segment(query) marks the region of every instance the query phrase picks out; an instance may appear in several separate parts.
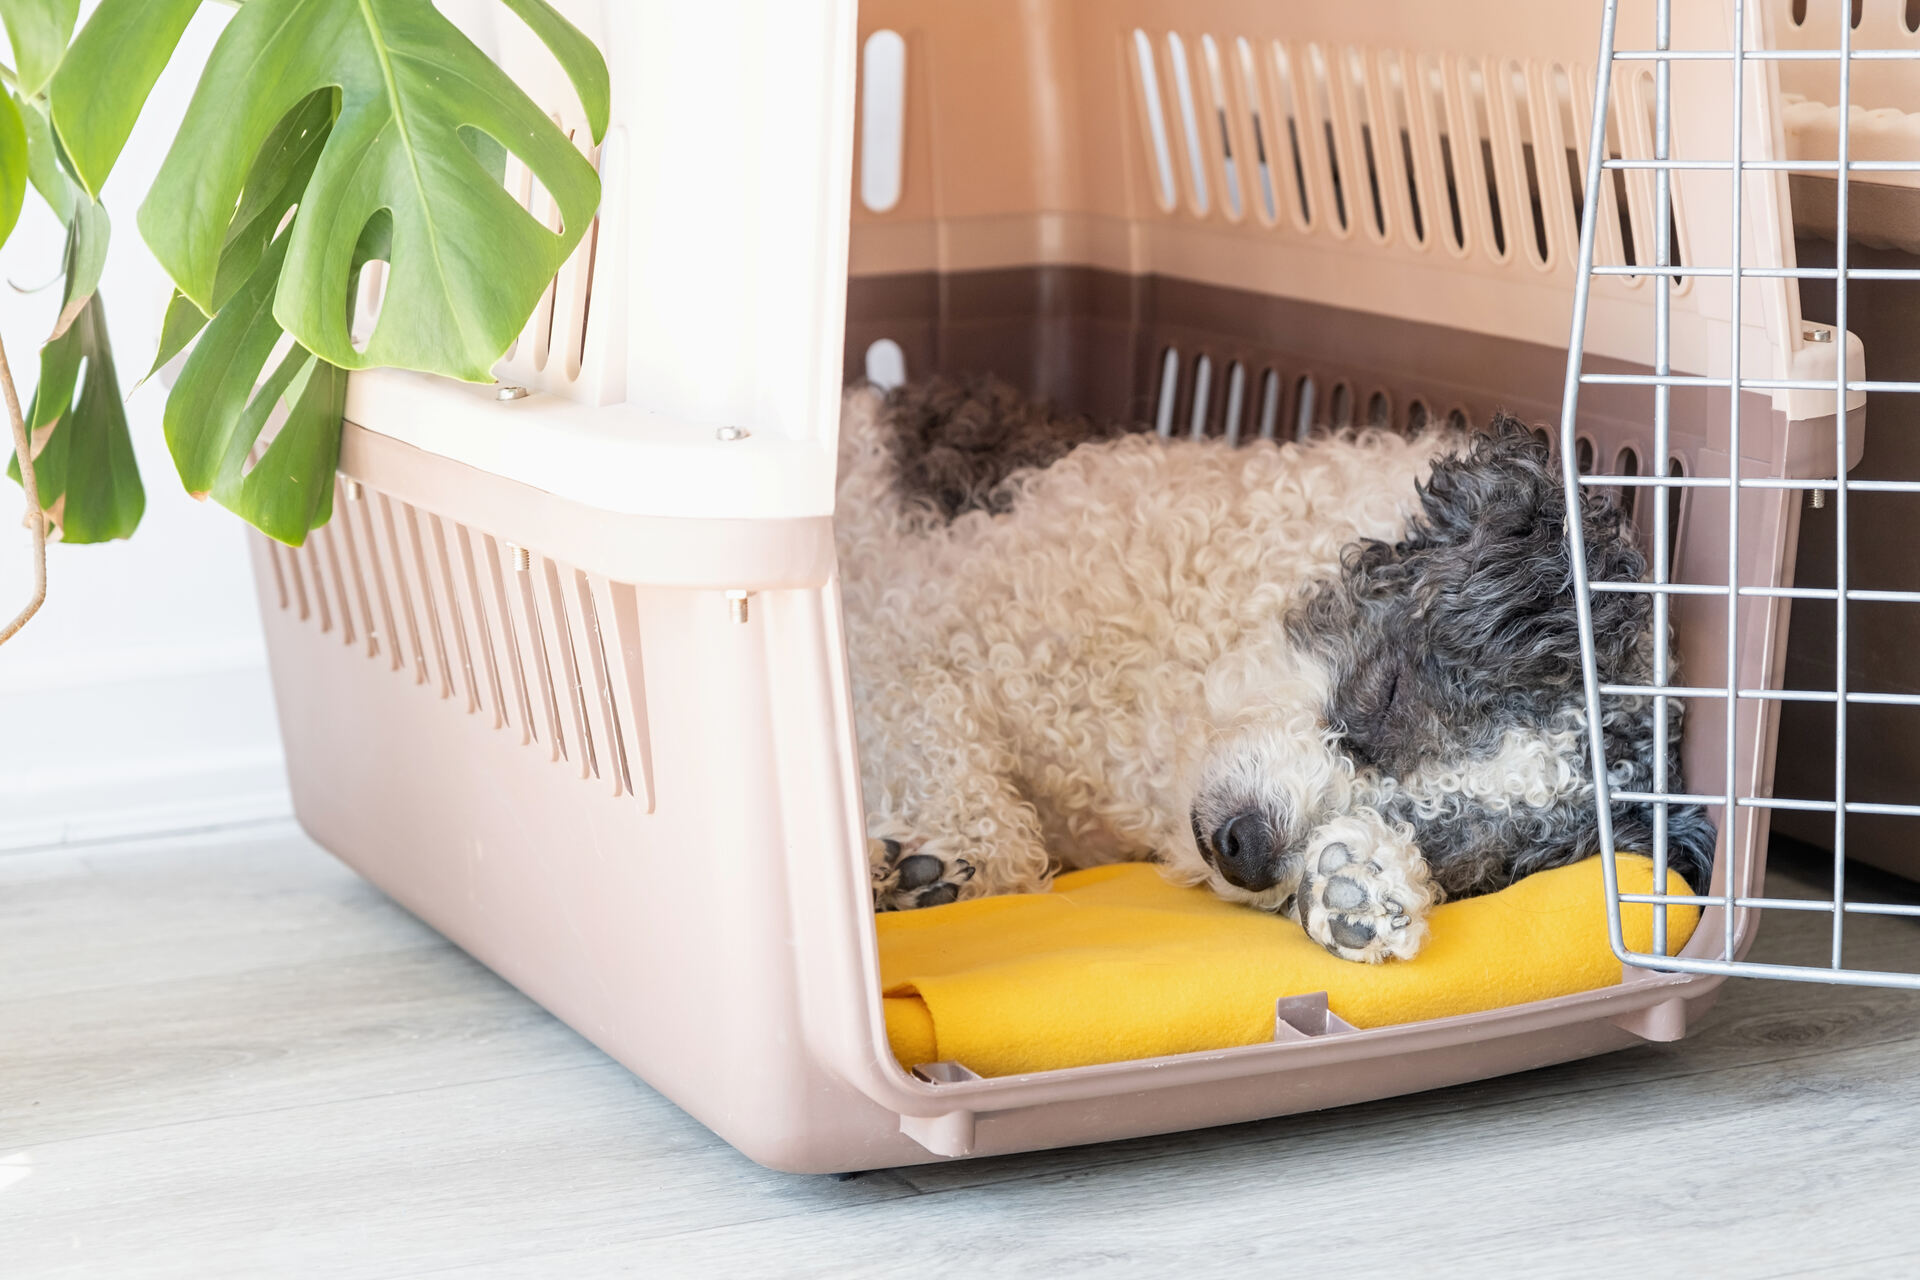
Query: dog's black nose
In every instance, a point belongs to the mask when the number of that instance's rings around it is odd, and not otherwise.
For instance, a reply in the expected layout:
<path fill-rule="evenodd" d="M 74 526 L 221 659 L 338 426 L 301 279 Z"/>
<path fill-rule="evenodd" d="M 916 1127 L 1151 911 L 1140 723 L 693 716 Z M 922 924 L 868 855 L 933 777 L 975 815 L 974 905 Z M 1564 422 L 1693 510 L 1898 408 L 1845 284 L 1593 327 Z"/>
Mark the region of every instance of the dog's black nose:
<path fill-rule="evenodd" d="M 1212 839 L 1216 867 L 1229 882 L 1241 888 L 1256 892 L 1272 886 L 1278 879 L 1277 861 L 1274 857 L 1275 835 L 1272 827 L 1261 813 L 1243 810 L 1216 829 Z"/>

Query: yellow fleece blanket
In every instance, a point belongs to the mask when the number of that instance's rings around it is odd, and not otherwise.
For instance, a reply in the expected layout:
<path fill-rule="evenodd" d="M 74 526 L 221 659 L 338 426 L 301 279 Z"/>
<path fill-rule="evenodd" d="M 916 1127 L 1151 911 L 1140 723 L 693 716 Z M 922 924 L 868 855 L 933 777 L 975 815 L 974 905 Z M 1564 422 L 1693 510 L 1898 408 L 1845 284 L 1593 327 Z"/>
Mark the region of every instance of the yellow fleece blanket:
<path fill-rule="evenodd" d="M 982 1075 L 995 1076 L 1261 1043 L 1271 1039 L 1276 998 L 1325 990 L 1333 1013 L 1362 1028 L 1463 1014 L 1614 985 L 1622 976 L 1607 940 L 1603 866 L 1590 860 L 1533 875 L 1496 894 L 1440 905 L 1430 917 L 1431 937 L 1416 960 L 1370 967 L 1333 958 L 1290 920 L 1227 903 L 1204 889 L 1172 886 L 1150 865 L 1124 864 L 1065 874 L 1045 893 L 987 898 L 877 917 L 886 1024 L 894 1053 L 905 1066 L 953 1060 Z M 1647 893 L 1652 885 L 1652 861 L 1636 854 L 1616 857 L 1623 893 Z M 1622 922 L 1631 948 L 1651 950 L 1652 906 L 1628 904 Z M 1669 907 L 1669 953 L 1684 945 L 1698 919 L 1695 907 Z M 1669 893 L 1690 893 L 1680 875 L 1669 874 Z"/>

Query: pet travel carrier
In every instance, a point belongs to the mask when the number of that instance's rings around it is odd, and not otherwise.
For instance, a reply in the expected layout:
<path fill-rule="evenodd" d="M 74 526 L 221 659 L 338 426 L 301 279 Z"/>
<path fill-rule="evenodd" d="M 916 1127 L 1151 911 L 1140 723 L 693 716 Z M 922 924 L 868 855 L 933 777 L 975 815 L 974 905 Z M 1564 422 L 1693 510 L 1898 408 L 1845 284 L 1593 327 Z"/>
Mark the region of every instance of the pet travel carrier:
<path fill-rule="evenodd" d="M 1288 437 L 1313 424 L 1560 416 L 1576 297 L 1586 304 L 1574 448 L 1579 465 L 1638 503 L 1668 581 L 1744 588 L 1666 592 L 1687 687 L 1736 691 L 1732 714 L 1689 719 L 1685 782 L 1719 808 L 1719 867 L 1684 968 L 1737 962 L 1750 938 L 1762 866 L 1775 703 L 1745 694 L 1778 686 L 1800 490 L 1860 443 L 1861 355 L 1839 325 L 1811 331 L 1798 314 L 1779 79 L 1788 7 L 1638 0 L 1615 13 L 1593 0 L 1297 6 L 1226 0 L 829 0 L 777 5 L 741 0 L 571 0 L 560 6 L 606 50 L 615 88 L 600 217 L 488 387 L 384 371 L 351 379 L 335 519 L 297 550 L 257 541 L 258 578 L 298 817 L 317 840 L 755 1159 L 786 1170 L 837 1171 L 1119 1138 L 1349 1103 L 1681 1036 L 1710 1003 L 1721 974 L 1626 967 L 1619 986 L 1480 1014 L 1359 1032 L 1296 1014 L 1271 1044 L 985 1080 L 950 1062 L 911 1072 L 895 1063 L 884 1028 L 831 526 L 840 387 L 847 376 L 992 370 L 1067 406 L 1199 435 Z M 501 31 L 507 67 L 584 140 L 571 94 L 534 42 Z M 518 189 L 535 217 L 555 215 L 521 170 Z M 1746 159 L 1738 201 L 1726 163 Z"/>

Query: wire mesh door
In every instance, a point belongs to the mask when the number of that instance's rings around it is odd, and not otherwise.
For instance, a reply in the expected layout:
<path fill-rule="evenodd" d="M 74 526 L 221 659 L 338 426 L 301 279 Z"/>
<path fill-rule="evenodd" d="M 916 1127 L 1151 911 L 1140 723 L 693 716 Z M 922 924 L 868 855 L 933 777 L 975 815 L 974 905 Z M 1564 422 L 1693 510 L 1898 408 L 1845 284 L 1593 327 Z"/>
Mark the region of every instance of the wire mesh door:
<path fill-rule="evenodd" d="M 1920 154 L 1856 156 L 1853 82 L 1862 66 L 1920 77 L 1920 39 L 1903 26 L 1876 47 L 1859 46 L 1860 0 L 1702 0 L 1645 0 L 1639 9 L 1606 0 L 1585 158 L 1579 263 L 1562 416 L 1562 468 L 1569 499 L 1594 486 L 1657 499 L 1639 503 L 1650 571 L 1643 582 L 1590 581 L 1580 521 L 1569 521 L 1601 844 L 1611 849 L 1616 815 L 1640 805 L 1651 818 L 1656 889 L 1666 888 L 1669 824 L 1680 806 L 1704 805 L 1720 832 L 1713 883 L 1700 893 L 1623 893 L 1610 858 L 1605 867 L 1613 947 L 1628 965 L 1672 971 L 1920 987 L 1920 974 L 1847 966 L 1847 921 L 1865 915 L 1920 915 L 1920 905 L 1862 900 L 1847 891 L 1849 815 L 1920 817 L 1920 805 L 1848 790 L 1848 710 L 1865 704 L 1920 706 L 1920 696 L 1849 686 L 1849 608 L 1920 603 L 1920 593 L 1849 583 L 1849 497 L 1857 492 L 1920 493 L 1920 478 L 1848 480 L 1848 468 L 1859 459 L 1866 396 L 1920 393 L 1920 382 L 1869 381 L 1862 353 L 1847 331 L 1849 286 L 1863 280 L 1920 280 L 1920 270 L 1849 265 L 1850 186 L 1866 180 L 1919 185 Z M 1720 466 L 1645 467 L 1642 474 L 1586 474 L 1575 447 L 1581 395 L 1631 387 L 1650 415 L 1652 459 L 1668 459 L 1677 416 L 1712 405 Z M 1832 895 L 1822 900 L 1765 896 L 1765 848 L 1770 816 L 1786 809 L 1832 817 Z M 1831 797 L 1773 794 L 1773 731 L 1781 705 L 1792 700 L 1830 706 L 1834 725 Z M 1594 603 L 1605 592 L 1645 593 L 1652 603 L 1654 684 L 1607 683 L 1596 661 Z M 1774 911 L 1819 912 L 1831 920 L 1827 965 L 1758 963 L 1745 957 L 1760 915 Z M 1795 261 L 1787 175 L 1830 175 L 1835 265 L 1801 268 Z M 1779 80 L 1785 67 L 1801 80 L 1825 67 L 1832 128 L 1825 150 L 1786 142 Z M 1780 677 L 1789 604 L 1806 612 L 1794 625 L 1833 627 L 1833 687 L 1786 689 Z M 1794 538 L 1801 504 L 1831 508 L 1836 550 L 1831 588 L 1792 585 Z M 1655 743 L 1648 782 L 1608 748 L 1603 719 L 1632 700 L 1651 710 Z M 1630 180 L 1652 204 L 1652 245 L 1606 262 L 1611 194 L 1626 203 Z M 1627 313 L 1644 341 L 1628 360 L 1594 360 L 1592 315 L 1597 307 L 1617 332 L 1622 308 L 1609 300 L 1625 280 L 1641 291 Z M 1641 155 L 1623 141 L 1616 95 L 1651 76 L 1650 144 Z M 1719 317 L 1713 340 L 1675 343 L 1675 298 L 1691 290 L 1689 310 Z M 1711 205 L 1717 223 L 1688 225 L 1684 257 L 1677 242 L 1676 186 L 1696 183 L 1695 206 Z M 1799 282 L 1832 281 L 1833 323 L 1801 322 Z M 1637 953 L 1623 943 L 1622 910 L 1641 903 L 1654 910 L 1653 948 Z M 1700 907 L 1700 926 L 1677 956 L 1670 953 L 1669 906 Z M 1675 669 L 1676 642 L 1697 659 L 1695 670 Z M 1686 723 L 1685 766 L 1669 757 Z M 1682 509 L 1692 545 L 1676 555 Z M 1694 144 L 1675 148 L 1676 126 Z"/>

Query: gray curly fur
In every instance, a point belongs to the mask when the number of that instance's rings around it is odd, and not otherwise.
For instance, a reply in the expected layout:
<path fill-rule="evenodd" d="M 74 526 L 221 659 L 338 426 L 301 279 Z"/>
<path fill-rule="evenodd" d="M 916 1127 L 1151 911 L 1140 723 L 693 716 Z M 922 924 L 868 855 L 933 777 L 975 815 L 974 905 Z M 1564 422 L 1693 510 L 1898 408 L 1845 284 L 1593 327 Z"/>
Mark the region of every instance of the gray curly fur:
<path fill-rule="evenodd" d="M 1421 761 L 1490 755 L 1508 728 L 1561 729 L 1577 724 L 1584 705 L 1564 488 L 1547 446 L 1515 419 L 1502 415 L 1460 455 L 1439 460 L 1421 491 L 1422 510 L 1401 542 L 1360 541 L 1345 554 L 1342 574 L 1311 593 L 1287 622 L 1294 640 L 1326 656 L 1336 675 L 1328 721 L 1344 732 L 1343 747 L 1359 767 L 1394 777 Z M 1413 824 L 1416 840 L 1443 891 L 1454 897 L 1490 892 L 1534 871 L 1578 861 L 1599 851 L 1584 733 L 1575 765 L 1587 788 L 1551 806 L 1492 808 L 1462 800 L 1435 818 L 1405 808 L 1388 816 Z M 1652 684 L 1651 598 L 1637 593 L 1594 593 L 1592 606 L 1599 680 L 1603 683 Z M 1646 698 L 1605 696 L 1601 724 L 1616 788 L 1652 790 L 1654 741 L 1651 701 Z M 1646 566 L 1627 518 L 1612 498 L 1588 493 L 1580 503 L 1589 577 L 1596 581 L 1640 581 Z M 1667 826 L 1670 865 L 1701 891 L 1709 881 L 1716 832 L 1699 807 L 1670 806 Z M 1650 850 L 1654 816 L 1646 805 L 1613 806 L 1614 844 L 1621 850 Z M 1676 788 L 1680 777 L 1680 708 L 1670 705 L 1669 780 Z"/>

